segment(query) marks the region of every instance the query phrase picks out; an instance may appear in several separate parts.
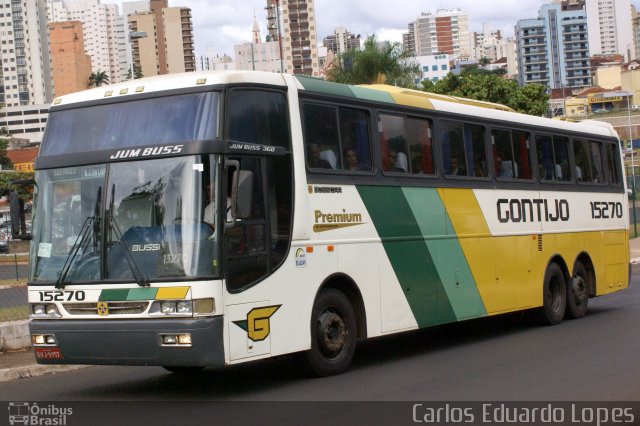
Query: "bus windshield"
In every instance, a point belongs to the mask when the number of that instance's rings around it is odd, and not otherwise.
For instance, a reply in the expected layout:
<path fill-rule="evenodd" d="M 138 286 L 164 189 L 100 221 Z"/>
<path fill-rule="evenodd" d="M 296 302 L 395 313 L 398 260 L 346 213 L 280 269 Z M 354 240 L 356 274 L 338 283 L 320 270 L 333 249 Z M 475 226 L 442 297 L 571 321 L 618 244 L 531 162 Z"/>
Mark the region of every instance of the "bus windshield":
<path fill-rule="evenodd" d="M 217 185 L 217 157 L 208 155 L 192 156 L 38 171 L 36 177 L 38 192 L 36 203 L 37 226 L 34 230 L 33 259 L 30 275 L 31 282 L 54 282 L 61 285 L 65 283 L 111 281 L 135 281 L 143 285 L 154 279 L 173 279 L 217 276 L 218 272 L 217 233 L 215 223 L 218 213 L 211 210 Z"/>

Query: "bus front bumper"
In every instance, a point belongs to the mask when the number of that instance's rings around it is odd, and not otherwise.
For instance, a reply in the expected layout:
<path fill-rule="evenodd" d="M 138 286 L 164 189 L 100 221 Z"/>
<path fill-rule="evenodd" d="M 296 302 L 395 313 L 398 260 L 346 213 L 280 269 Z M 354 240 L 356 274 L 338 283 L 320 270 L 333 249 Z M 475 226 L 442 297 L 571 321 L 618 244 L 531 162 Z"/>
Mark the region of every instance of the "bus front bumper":
<path fill-rule="evenodd" d="M 220 366 L 225 364 L 223 341 L 223 316 L 193 319 L 102 320 L 30 320 L 30 335 L 55 335 L 56 345 L 33 345 L 37 361 L 41 364 L 65 364 L 182 366 Z M 190 335 L 191 344 L 166 344 L 164 336 L 180 336 Z"/>

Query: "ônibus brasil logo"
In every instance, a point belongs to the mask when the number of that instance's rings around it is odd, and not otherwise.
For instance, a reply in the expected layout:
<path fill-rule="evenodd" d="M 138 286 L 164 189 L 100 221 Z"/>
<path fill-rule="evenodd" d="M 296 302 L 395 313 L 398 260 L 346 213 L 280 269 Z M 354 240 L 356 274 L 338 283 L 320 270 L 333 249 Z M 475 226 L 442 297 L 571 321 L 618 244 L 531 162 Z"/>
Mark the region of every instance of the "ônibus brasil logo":
<path fill-rule="evenodd" d="M 40 425 L 63 426 L 68 424 L 67 420 L 73 413 L 73 409 L 66 407 L 60 407 L 50 404 L 43 406 L 39 406 L 38 403 L 20 402 L 9 402 L 8 407 L 9 425 Z"/>

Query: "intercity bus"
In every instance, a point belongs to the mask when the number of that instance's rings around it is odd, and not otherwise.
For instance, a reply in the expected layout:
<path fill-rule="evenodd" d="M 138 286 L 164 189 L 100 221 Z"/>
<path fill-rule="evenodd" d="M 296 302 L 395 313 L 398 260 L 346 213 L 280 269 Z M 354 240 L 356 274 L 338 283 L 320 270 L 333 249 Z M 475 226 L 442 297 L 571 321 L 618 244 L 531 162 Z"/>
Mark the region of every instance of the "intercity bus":
<path fill-rule="evenodd" d="M 619 141 L 611 126 L 596 122 L 573 123 L 518 114 L 503 106 L 382 85 L 348 86 L 302 76 L 237 71 L 192 73 L 135 80 L 58 97 L 52 106 L 36 167 L 36 185 L 28 292 L 31 312 L 30 329 L 38 363 L 49 364 L 157 365 L 176 372 L 242 363 L 301 351 L 314 372 L 322 376 L 346 371 L 359 340 L 453 322 L 532 309 L 547 325 L 586 315 L 589 299 L 627 288 L 629 279 L 628 208 Z"/>

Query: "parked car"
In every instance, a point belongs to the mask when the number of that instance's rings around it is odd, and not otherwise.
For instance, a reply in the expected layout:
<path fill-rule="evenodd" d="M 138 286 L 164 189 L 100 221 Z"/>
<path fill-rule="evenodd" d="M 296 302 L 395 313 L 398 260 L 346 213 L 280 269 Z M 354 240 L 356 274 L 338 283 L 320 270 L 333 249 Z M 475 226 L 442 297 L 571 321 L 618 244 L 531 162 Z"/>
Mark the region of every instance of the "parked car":
<path fill-rule="evenodd" d="M 631 108 L 631 110 L 636 111 L 640 110 L 640 105 L 633 105 Z"/>

